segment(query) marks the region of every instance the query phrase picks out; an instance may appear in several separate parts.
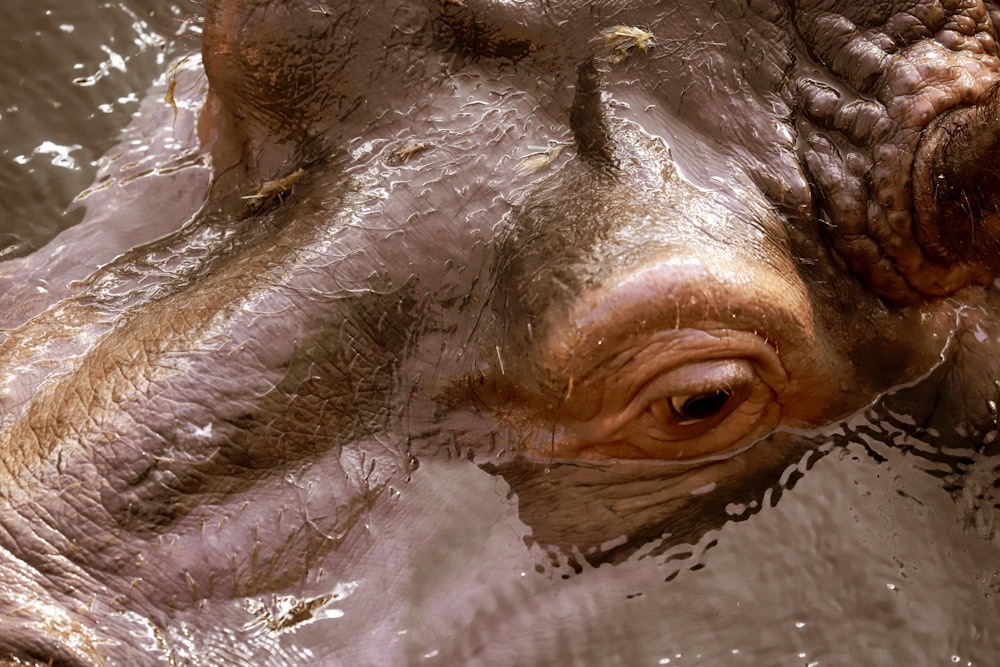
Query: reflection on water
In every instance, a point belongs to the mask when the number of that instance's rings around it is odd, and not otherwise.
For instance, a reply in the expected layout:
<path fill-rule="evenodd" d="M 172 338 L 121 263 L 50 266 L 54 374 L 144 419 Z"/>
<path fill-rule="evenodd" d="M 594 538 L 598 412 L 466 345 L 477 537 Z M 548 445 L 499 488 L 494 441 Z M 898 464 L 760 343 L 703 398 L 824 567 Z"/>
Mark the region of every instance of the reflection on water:
<path fill-rule="evenodd" d="M 114 144 L 117 132 L 128 123 L 150 83 L 174 55 L 198 48 L 198 24 L 189 21 L 202 13 L 201 5 L 193 0 L 11 0 L 0 3 L 0 23 L 4 26 L 0 41 L 0 258 L 23 253 L 41 245 L 60 230 L 79 221 L 80 211 L 65 211 L 75 195 L 90 184 L 95 174 L 95 161 Z"/>
<path fill-rule="evenodd" d="M 547 552 L 526 556 L 513 514 L 490 506 L 490 493 L 481 494 L 482 506 L 464 506 L 447 520 L 459 524 L 440 533 L 454 552 L 475 539 L 489 578 L 466 573 L 447 547 L 425 548 L 425 559 L 415 566 L 426 579 L 409 600 L 422 613 L 407 626 L 414 664 L 789 665 L 993 665 L 1000 654 L 1000 558 L 993 529 L 1000 459 L 924 431 L 896 407 L 898 396 L 890 396 L 878 405 L 808 437 L 816 446 L 782 474 L 781 483 L 762 492 L 759 502 L 731 507 L 732 520 L 690 545 L 676 545 L 666 552 L 640 551 L 621 564 L 554 569 Z M 470 589 L 476 591 L 476 609 L 457 626 L 452 604 Z M 471 514 L 493 523 L 484 536 L 461 517 Z M 442 471 L 420 470 L 426 479 Z M 347 604 L 346 617 L 360 612 Z"/>

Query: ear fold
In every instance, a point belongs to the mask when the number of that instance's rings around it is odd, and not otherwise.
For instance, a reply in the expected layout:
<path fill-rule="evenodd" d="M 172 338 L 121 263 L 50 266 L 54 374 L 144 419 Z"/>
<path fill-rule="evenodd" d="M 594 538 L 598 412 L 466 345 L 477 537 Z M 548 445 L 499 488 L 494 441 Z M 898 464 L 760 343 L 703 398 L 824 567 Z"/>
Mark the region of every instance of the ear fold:
<path fill-rule="evenodd" d="M 258 194 L 294 181 L 309 165 L 329 160 L 351 140 L 376 125 L 406 124 L 406 117 L 444 70 L 444 57 L 432 49 L 434 16 L 438 3 L 383 0 L 208 0 L 203 32 L 203 60 L 211 91 L 200 120 L 201 139 L 211 143 L 214 176 L 211 196 L 220 208 L 241 217 Z"/>
<path fill-rule="evenodd" d="M 976 105 L 958 108 L 937 119 L 923 133 L 914 164 L 914 207 L 918 240 L 927 251 L 946 260 L 981 265 L 992 272 L 1000 268 L 1000 83 Z"/>
<path fill-rule="evenodd" d="M 1000 63 L 994 42 L 992 18 L 977 2 L 946 7 L 938 12 L 918 12 L 906 8 L 894 13 L 879 3 L 834 3 L 811 0 L 795 0 L 794 24 L 811 55 L 829 71 L 823 75 L 806 69 L 798 82 L 805 140 L 802 155 L 824 213 L 831 246 L 866 284 L 888 301 L 904 304 L 952 293 L 967 286 L 990 284 L 1000 266 L 1000 196 L 996 155 L 1000 142 Z"/>
<path fill-rule="evenodd" d="M 428 54 L 433 16 L 430 3 L 403 3 L 393 0 L 366 2 L 327 0 L 208 0 L 203 35 L 203 57 L 210 84 L 236 134 L 248 142 L 261 141 L 297 146 L 341 123 L 356 121 L 365 123 L 396 106 L 406 105 L 438 60 Z"/>

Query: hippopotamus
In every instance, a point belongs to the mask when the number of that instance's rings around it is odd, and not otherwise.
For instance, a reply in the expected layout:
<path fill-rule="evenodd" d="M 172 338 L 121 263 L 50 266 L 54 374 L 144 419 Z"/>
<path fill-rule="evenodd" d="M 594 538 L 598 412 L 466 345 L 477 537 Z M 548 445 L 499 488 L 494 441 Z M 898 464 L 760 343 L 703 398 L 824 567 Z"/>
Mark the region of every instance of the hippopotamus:
<path fill-rule="evenodd" d="M 987 664 L 999 654 L 995 513 L 998 503 L 1000 191 L 1000 5 L 980 1 L 734 0 L 694 3 L 619 0 L 206 0 L 201 49 L 169 65 L 81 200 L 85 218 L 40 249 L 0 265 L 0 665 L 368 665 Z"/>

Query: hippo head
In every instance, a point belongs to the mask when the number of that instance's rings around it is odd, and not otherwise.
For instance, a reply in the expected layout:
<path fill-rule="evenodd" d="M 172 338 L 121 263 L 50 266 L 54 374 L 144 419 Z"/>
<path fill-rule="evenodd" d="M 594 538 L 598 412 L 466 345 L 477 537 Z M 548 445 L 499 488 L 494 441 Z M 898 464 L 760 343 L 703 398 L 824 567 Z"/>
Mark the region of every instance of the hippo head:
<path fill-rule="evenodd" d="M 830 432 L 874 405 L 923 440 L 922 458 L 948 470 L 975 455 L 992 455 L 998 375 L 995 275 L 1000 265 L 1000 96 L 999 9 L 990 4 L 776 2 L 674 3 L 608 2 L 208 0 L 203 27 L 202 69 L 193 55 L 167 73 L 168 101 L 193 98 L 179 110 L 160 103 L 128 131 L 185 144 L 146 172 L 121 159 L 86 197 L 88 219 L 40 252 L 0 264 L 0 493 L 0 654 L 11 664 L 472 664 L 521 664 L 480 633 L 447 640 L 438 626 L 485 613 L 486 573 L 526 558 L 552 603 L 525 602 L 489 617 L 518 617 L 518 627 L 553 621 L 590 574 L 658 558 L 720 526 L 829 448 Z M 483 496 L 508 508 L 511 539 L 498 548 L 496 532 L 456 537 L 454 528 L 499 520 L 468 515 Z M 601 656 L 646 655 L 628 633 L 610 631 Z M 448 573 L 427 566 L 428 544 L 451 529 Z M 419 604 L 418 582 L 436 576 L 450 603 Z M 417 617 L 436 632 L 402 641 Z M 551 650 L 586 644 L 584 625 Z M 527 641 L 531 661 L 555 659 Z M 348 596 L 358 601 L 350 614 L 334 606 Z"/>

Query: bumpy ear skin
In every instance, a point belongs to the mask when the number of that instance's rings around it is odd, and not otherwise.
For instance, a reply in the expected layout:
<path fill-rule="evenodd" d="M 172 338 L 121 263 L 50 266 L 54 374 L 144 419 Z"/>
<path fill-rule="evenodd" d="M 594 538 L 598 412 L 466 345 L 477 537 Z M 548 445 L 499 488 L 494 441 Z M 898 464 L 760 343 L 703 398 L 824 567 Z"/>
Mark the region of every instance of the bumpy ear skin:
<path fill-rule="evenodd" d="M 914 208 L 916 216 L 918 240 L 927 251 L 947 260 L 980 264 L 994 272 L 1000 268 L 1000 83 L 977 105 L 956 109 L 937 119 L 924 131 L 914 165 Z"/>
<path fill-rule="evenodd" d="M 814 60 L 800 62 L 798 72 L 800 156 L 821 207 L 830 245 L 852 271 L 885 300 L 901 305 L 948 294 L 973 284 L 989 284 L 1000 267 L 1000 213 L 996 154 L 1000 136 L 999 102 L 1000 70 L 995 27 L 983 4 L 974 2 L 928 8 L 915 2 L 889 17 L 881 5 L 834 3 L 822 0 L 795 1 L 794 25 Z"/>

